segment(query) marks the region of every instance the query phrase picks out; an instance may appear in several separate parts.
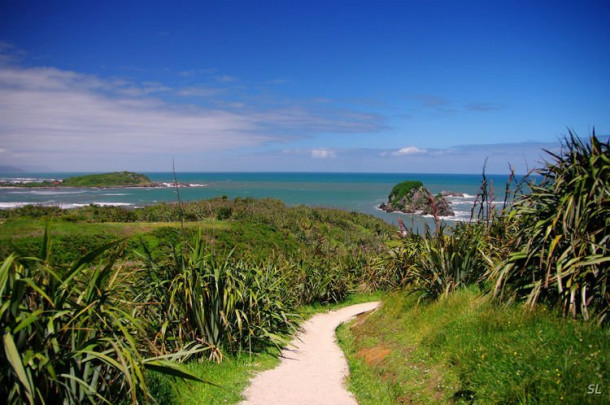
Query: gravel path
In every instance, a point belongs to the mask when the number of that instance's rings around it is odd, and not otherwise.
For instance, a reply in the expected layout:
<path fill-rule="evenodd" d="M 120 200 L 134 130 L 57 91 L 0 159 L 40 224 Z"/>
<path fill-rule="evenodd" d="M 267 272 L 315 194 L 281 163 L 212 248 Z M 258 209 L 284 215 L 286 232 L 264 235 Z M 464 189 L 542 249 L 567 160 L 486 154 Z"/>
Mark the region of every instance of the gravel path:
<path fill-rule="evenodd" d="M 344 386 L 344 380 L 348 373 L 348 364 L 336 341 L 335 330 L 342 323 L 361 313 L 375 309 L 379 305 L 378 301 L 349 306 L 338 310 L 316 315 L 304 323 L 301 331 L 282 353 L 281 363 L 274 369 L 263 372 L 254 377 L 250 386 L 244 393 L 246 400 L 240 405 L 296 405 L 300 404 L 315 405 L 358 405 L 353 396 Z"/>

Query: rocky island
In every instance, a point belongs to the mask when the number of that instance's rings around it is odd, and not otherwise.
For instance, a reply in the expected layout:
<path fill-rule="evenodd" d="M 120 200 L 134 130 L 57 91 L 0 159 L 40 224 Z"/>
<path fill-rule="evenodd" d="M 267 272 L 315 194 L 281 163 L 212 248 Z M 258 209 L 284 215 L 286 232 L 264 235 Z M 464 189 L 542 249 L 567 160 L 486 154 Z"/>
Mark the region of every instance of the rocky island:
<path fill-rule="evenodd" d="M 37 182 L 0 182 L 0 187 L 40 188 L 55 188 L 59 187 L 82 188 L 118 188 L 133 187 L 154 188 L 177 187 L 190 187 L 190 184 L 180 183 L 161 183 L 153 182 L 147 175 L 126 171 L 69 177 L 62 180 L 48 180 Z"/>
<path fill-rule="evenodd" d="M 404 181 L 394 186 L 388 197 L 388 202 L 380 204 L 379 208 L 387 212 L 393 212 L 414 213 L 424 215 L 432 214 L 435 206 L 438 216 L 454 216 L 455 214 L 451 208 L 449 202 L 443 193 L 433 196 L 421 181 Z"/>

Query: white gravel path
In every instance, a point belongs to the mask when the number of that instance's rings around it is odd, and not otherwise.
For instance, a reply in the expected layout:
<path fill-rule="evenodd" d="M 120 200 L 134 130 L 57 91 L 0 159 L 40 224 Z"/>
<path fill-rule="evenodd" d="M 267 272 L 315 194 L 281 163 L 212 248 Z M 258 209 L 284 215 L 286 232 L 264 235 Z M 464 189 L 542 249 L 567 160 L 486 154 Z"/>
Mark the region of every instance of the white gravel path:
<path fill-rule="evenodd" d="M 281 363 L 275 368 L 261 373 L 254 377 L 250 386 L 244 393 L 246 400 L 240 405 L 327 405 L 358 405 L 353 396 L 345 387 L 344 380 L 349 373 L 347 362 L 336 341 L 335 330 L 342 323 L 361 313 L 375 309 L 379 305 L 378 301 L 354 305 L 326 313 L 315 315 L 302 325 L 302 329 L 282 353 Z"/>

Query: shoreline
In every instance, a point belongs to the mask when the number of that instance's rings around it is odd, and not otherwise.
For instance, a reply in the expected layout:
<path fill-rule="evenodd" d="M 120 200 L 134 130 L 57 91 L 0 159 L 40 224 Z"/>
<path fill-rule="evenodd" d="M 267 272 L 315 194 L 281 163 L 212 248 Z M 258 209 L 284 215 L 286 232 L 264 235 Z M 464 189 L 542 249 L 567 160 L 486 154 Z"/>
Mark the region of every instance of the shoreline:
<path fill-rule="evenodd" d="M 97 190 L 120 189 L 154 189 L 177 188 L 196 188 L 207 187 L 207 184 L 185 183 L 171 184 L 173 183 L 154 183 L 147 185 L 126 185 L 104 186 L 82 186 L 78 187 L 74 186 L 31 186 L 23 185 L 21 186 L 0 184 L 0 189 L 19 190 Z"/>

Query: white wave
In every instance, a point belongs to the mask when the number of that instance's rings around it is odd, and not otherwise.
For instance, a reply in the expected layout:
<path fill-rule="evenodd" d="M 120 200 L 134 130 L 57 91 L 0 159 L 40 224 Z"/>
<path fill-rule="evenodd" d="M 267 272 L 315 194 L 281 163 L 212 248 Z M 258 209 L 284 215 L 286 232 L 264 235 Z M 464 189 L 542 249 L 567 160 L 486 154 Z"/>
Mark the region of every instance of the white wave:
<path fill-rule="evenodd" d="M 452 203 L 474 203 L 475 200 L 474 197 L 470 196 L 468 197 L 446 197 L 449 202 Z"/>
<path fill-rule="evenodd" d="M 82 203 L 67 203 L 45 202 L 40 203 L 32 202 L 0 202 L 0 209 L 7 209 L 23 207 L 28 205 L 39 206 L 56 206 L 63 209 L 69 209 L 83 207 L 91 205 L 102 206 L 130 206 L 135 205 L 131 203 L 117 202 L 104 202 Z"/>
<path fill-rule="evenodd" d="M 15 184 L 23 184 L 37 182 L 42 182 L 46 181 L 50 182 L 59 181 L 59 179 L 43 178 L 37 178 L 21 177 L 17 178 L 11 177 L 12 178 L 3 177 L 1 179 L 0 177 L 0 182 L 10 183 Z"/>
<path fill-rule="evenodd" d="M 469 220 L 470 216 L 466 217 L 455 215 L 457 216 L 439 216 L 439 219 L 443 221 L 458 222 L 465 222 Z M 425 215 L 421 215 L 422 217 L 427 218 L 433 219 L 434 217 L 433 215 L 427 214 Z"/>
<path fill-rule="evenodd" d="M 105 193 L 102 195 L 109 196 L 120 196 L 127 195 L 127 193 Z"/>
<path fill-rule="evenodd" d="M 206 187 L 208 186 L 207 184 L 203 184 L 193 183 L 188 185 L 191 187 Z"/>
<path fill-rule="evenodd" d="M 21 207 L 27 205 L 32 205 L 32 203 L 24 202 L 0 202 L 0 209 L 5 209 L 16 208 Z"/>
<path fill-rule="evenodd" d="M 118 202 L 93 202 L 92 205 L 103 206 L 129 206 L 133 205 L 132 203 Z"/>
<path fill-rule="evenodd" d="M 58 204 L 45 204 L 45 206 L 58 206 L 59 208 L 66 209 L 80 208 L 81 207 L 87 206 L 90 204 L 78 203 L 60 203 Z"/>

